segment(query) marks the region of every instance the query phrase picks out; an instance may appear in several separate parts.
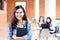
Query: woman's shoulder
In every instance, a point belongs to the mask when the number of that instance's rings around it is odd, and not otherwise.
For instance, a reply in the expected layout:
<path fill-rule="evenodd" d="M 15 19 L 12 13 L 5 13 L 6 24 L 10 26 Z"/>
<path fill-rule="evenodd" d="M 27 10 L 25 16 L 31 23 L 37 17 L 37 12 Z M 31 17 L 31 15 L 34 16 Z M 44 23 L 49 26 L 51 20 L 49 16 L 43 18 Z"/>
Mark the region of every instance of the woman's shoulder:
<path fill-rule="evenodd" d="M 26 25 L 31 26 L 31 23 L 28 21 L 23 20 L 23 24 L 28 24 Z"/>
<path fill-rule="evenodd" d="M 31 24 L 29 21 L 23 20 L 23 23 L 26 23 Z"/>
<path fill-rule="evenodd" d="M 11 28 L 11 22 L 10 22 L 8 23 L 7 23 L 9 28 Z"/>

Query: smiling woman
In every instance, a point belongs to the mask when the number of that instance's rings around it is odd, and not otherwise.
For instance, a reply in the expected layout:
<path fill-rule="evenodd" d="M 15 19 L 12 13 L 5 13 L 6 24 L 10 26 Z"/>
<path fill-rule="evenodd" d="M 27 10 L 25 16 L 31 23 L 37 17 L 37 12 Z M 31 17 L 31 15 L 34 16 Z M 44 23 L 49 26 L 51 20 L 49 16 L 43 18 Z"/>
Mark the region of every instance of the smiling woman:
<path fill-rule="evenodd" d="M 8 26 L 8 39 L 6 40 L 12 40 L 13 39 L 18 40 L 16 39 L 25 40 L 31 40 L 31 35 L 32 37 L 31 32 L 31 23 L 28 22 L 26 14 L 24 8 L 20 5 L 18 6 L 16 6 L 14 11 L 13 14 L 13 19 L 12 17 L 11 22 Z"/>

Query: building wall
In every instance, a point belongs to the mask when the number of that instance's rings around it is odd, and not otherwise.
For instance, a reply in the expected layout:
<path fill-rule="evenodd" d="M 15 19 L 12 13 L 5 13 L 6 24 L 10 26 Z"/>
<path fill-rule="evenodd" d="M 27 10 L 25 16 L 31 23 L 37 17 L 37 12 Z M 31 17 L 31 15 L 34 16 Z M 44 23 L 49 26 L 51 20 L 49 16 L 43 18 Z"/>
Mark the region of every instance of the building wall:
<path fill-rule="evenodd" d="M 13 10 L 15 6 L 15 2 L 20 2 L 18 1 L 22 2 L 26 2 L 26 11 L 25 9 L 27 17 L 31 20 L 34 16 L 35 18 L 34 14 L 35 16 L 34 11 L 34 0 L 15 0 L 11 1 L 13 0 L 8 0 L 7 3 L 7 17 L 8 15 L 7 19 L 8 23 L 10 21 L 13 13 Z M 40 1 L 39 6 L 39 15 L 41 16 L 45 16 L 45 0 L 40 0 L 39 3 Z M 60 12 L 60 0 L 56 0 L 56 18 L 60 18 L 60 14 L 59 16 Z"/>
<path fill-rule="evenodd" d="M 39 7 L 40 11 L 39 9 L 39 15 L 41 16 L 45 16 L 45 0 L 40 0 L 39 2 L 40 6 L 39 4 L 40 9 Z"/>
<path fill-rule="evenodd" d="M 6 26 L 7 22 L 7 9 L 6 11 L 7 7 L 7 2 L 5 1 L 3 1 L 3 6 L 4 4 L 3 10 L 0 10 L 0 26 Z"/>
<path fill-rule="evenodd" d="M 60 0 L 56 0 L 56 17 L 59 18 L 60 18 Z"/>
<path fill-rule="evenodd" d="M 0 40 L 6 40 L 7 36 L 7 28 L 8 30 L 7 25 L 7 2 L 5 1 L 3 1 L 3 10 L 0 10 Z"/>

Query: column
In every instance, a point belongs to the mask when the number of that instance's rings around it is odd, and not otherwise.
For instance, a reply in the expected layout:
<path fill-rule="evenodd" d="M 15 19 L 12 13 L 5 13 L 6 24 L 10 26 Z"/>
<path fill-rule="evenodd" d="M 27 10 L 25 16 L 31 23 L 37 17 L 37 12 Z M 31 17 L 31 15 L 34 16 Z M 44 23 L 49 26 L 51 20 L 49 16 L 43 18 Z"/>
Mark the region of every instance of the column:
<path fill-rule="evenodd" d="M 45 18 L 49 16 L 50 17 L 51 17 L 53 26 L 55 29 L 55 24 L 56 20 L 55 22 L 56 18 L 56 0 L 45 0 Z"/>
<path fill-rule="evenodd" d="M 35 15 L 36 20 L 40 19 L 39 18 L 39 0 L 35 0 L 34 3 Z"/>

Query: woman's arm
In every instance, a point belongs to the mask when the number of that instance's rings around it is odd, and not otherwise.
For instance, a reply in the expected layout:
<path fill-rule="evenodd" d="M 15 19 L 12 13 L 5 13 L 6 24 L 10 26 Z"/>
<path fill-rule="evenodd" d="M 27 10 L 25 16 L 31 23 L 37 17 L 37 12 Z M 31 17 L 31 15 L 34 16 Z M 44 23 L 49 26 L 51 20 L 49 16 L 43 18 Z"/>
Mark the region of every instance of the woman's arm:
<path fill-rule="evenodd" d="M 8 33 L 7 40 L 12 40 L 12 28 L 10 23 L 8 26 Z"/>
<path fill-rule="evenodd" d="M 28 35 L 27 33 L 24 37 L 25 40 L 31 40 L 32 36 L 32 35 L 31 31 L 32 33 L 31 29 L 31 23 L 28 23 L 27 27 L 28 29 Z"/>

